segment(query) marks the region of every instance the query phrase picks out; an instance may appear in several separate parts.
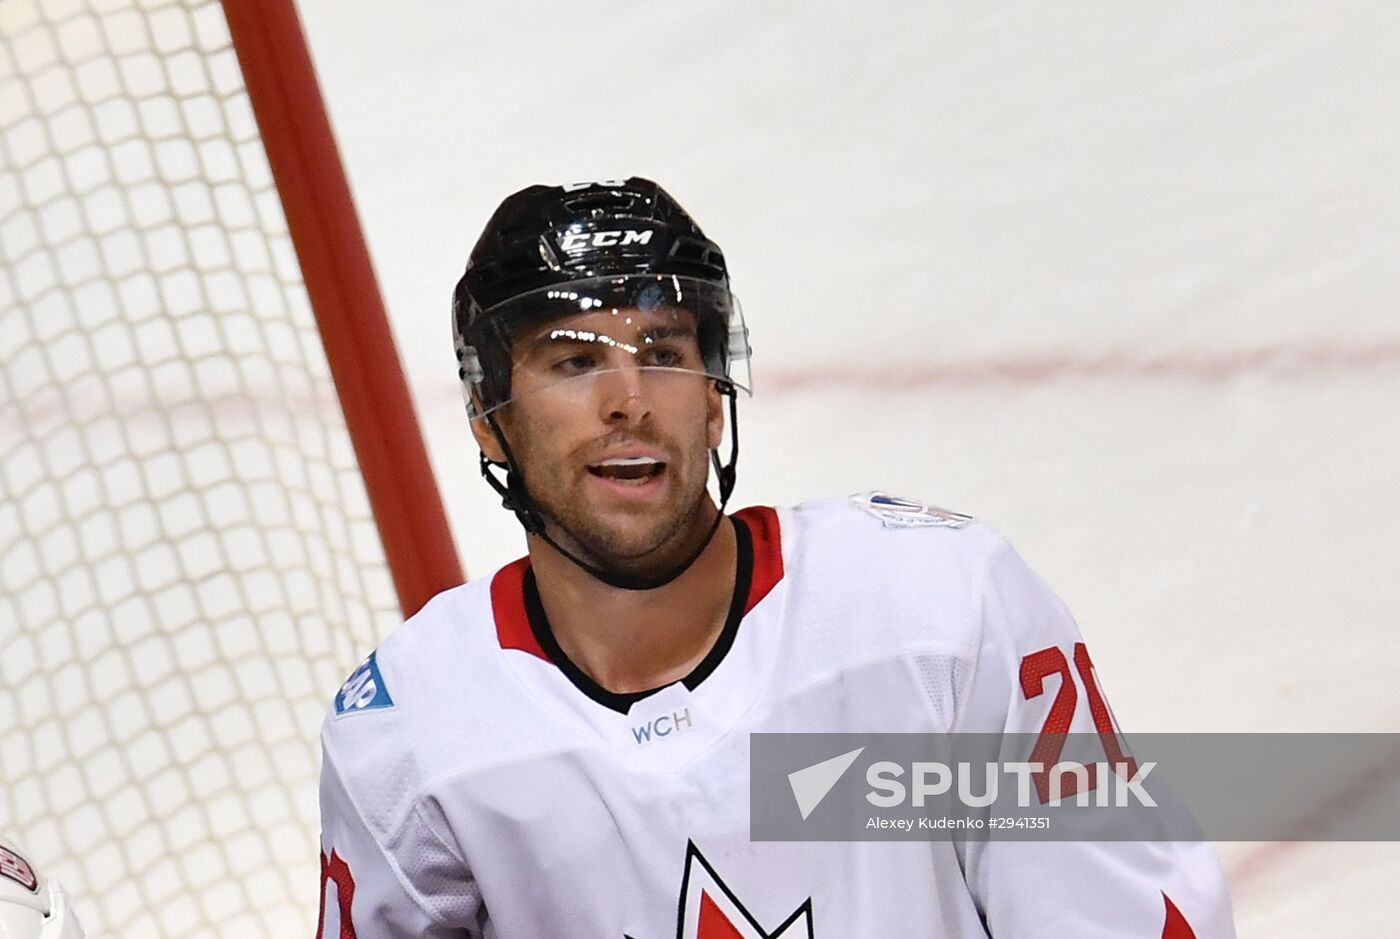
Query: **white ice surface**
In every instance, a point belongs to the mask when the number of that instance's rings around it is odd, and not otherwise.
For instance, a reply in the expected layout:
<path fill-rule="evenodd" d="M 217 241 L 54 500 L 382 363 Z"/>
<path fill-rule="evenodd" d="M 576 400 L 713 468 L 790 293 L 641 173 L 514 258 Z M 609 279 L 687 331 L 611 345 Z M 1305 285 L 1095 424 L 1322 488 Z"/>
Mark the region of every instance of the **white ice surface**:
<path fill-rule="evenodd" d="M 460 548 L 470 572 L 482 573 L 520 553 L 523 539 L 480 481 L 454 382 L 446 299 L 480 227 L 502 196 L 527 184 L 640 174 L 662 181 L 725 249 L 753 331 L 757 398 L 743 403 L 739 504 L 792 501 L 882 486 L 983 516 L 1007 534 L 1075 609 L 1121 723 L 1134 730 L 1396 730 L 1400 611 L 1400 6 L 1384 2 L 1110 3 L 477 3 L 299 0 L 303 16 Z M 1400 846 L 1225 846 L 1242 937 L 1400 934 Z"/>

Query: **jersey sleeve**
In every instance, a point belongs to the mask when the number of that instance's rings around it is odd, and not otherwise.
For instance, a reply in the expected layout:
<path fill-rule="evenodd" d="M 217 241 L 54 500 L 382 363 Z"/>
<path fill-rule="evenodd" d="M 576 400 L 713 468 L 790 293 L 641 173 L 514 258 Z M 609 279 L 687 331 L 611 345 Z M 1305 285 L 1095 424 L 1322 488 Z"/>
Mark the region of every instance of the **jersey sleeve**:
<path fill-rule="evenodd" d="M 1045 842 L 994 840 L 959 844 L 966 880 L 992 937 L 1027 939 L 1074 936 L 1078 939 L 1233 939 L 1235 934 L 1224 876 L 1212 846 L 1205 842 Z M 1078 627 L 1062 602 L 1006 542 L 1000 538 L 987 557 L 981 589 L 982 633 L 972 680 L 957 729 L 967 732 L 1001 731 L 1018 734 L 1095 733 L 1094 711 L 1100 709 L 1100 721 L 1111 719 Z M 1059 698 L 1062 683 L 1076 683 L 1071 711 L 1069 693 Z M 1084 676 L 1095 685 L 1091 693 Z"/>
<path fill-rule="evenodd" d="M 321 875 L 321 908 L 317 939 L 484 939 L 495 936 L 488 923 L 477 885 L 417 811 L 396 831 L 389 845 L 373 834 L 355 804 L 328 752 L 324 751 L 320 795 L 322 835 Z"/>

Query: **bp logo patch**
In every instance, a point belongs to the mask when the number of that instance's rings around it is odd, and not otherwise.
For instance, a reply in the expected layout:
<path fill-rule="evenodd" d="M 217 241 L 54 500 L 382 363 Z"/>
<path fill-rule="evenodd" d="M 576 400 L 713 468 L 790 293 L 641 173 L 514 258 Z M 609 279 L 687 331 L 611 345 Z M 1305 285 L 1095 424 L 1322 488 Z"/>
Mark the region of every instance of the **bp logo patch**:
<path fill-rule="evenodd" d="M 972 517 L 920 501 L 894 496 L 878 491 L 854 494 L 850 498 L 853 503 L 880 520 L 884 528 L 944 527 L 960 530 L 972 521 Z"/>
<path fill-rule="evenodd" d="M 394 703 L 377 665 L 376 654 L 372 652 L 356 669 L 347 680 L 336 697 L 334 706 L 337 716 L 367 710 L 393 707 Z"/>

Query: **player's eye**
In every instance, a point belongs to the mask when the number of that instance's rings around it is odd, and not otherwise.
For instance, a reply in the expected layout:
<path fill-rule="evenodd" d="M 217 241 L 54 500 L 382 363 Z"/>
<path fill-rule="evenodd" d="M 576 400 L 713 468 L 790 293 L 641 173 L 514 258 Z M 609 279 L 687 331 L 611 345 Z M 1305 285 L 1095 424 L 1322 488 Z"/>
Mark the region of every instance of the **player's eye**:
<path fill-rule="evenodd" d="M 586 353 L 577 353 L 557 360 L 551 368 L 556 372 L 568 376 L 583 374 L 594 369 L 597 363 L 594 356 Z"/>
<path fill-rule="evenodd" d="M 648 339 L 639 354 L 640 364 L 644 366 L 667 368 L 693 368 L 697 355 L 693 341 L 683 337 Z"/>
<path fill-rule="evenodd" d="M 675 368 L 684 365 L 684 354 L 678 349 L 664 346 L 647 350 L 644 359 L 643 364 L 647 366 L 667 368 Z"/>

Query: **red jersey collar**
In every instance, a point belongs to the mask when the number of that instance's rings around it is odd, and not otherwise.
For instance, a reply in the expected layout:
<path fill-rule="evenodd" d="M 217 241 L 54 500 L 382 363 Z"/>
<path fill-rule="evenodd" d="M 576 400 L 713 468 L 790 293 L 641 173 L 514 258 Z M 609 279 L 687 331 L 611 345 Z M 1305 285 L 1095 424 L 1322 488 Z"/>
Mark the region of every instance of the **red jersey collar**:
<path fill-rule="evenodd" d="M 531 564 L 527 555 L 502 568 L 493 578 L 490 589 L 493 612 L 499 642 L 502 648 L 524 651 L 546 661 L 551 661 L 532 631 L 524 600 L 524 578 Z M 753 568 L 743 612 L 746 616 L 781 580 L 784 574 L 779 521 L 776 510 L 765 505 L 738 510 L 732 517 L 747 527 L 753 541 Z"/>

